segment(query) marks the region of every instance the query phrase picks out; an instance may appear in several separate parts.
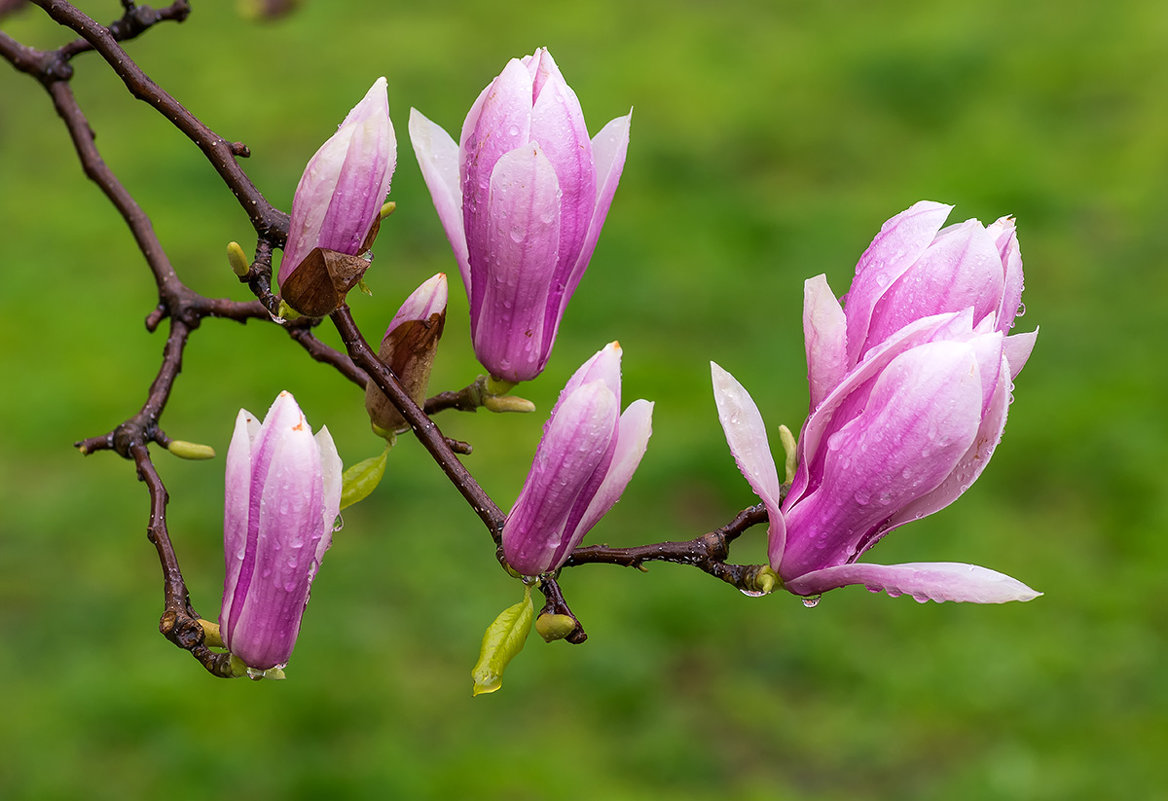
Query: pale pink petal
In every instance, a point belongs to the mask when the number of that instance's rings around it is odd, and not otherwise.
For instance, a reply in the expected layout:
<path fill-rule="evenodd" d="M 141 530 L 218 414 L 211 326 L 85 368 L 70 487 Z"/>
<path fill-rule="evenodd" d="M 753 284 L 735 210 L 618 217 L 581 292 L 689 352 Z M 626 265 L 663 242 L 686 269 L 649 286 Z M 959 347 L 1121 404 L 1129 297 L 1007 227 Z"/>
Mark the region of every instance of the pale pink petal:
<path fill-rule="evenodd" d="M 409 134 L 422 174 L 443 227 L 454 252 L 464 284 L 469 292 L 471 288 L 468 255 L 463 216 L 461 186 L 459 176 L 459 153 L 457 145 L 446 132 L 415 109 L 411 109 L 409 124 Z"/>
<path fill-rule="evenodd" d="M 1015 579 L 993 570 L 970 564 L 940 562 L 885 565 L 857 563 L 825 568 L 785 581 L 785 588 L 798 595 L 815 596 L 832 589 L 852 585 L 863 585 L 873 591 L 886 591 L 891 597 L 906 594 L 921 602 L 929 600 L 981 603 L 1002 603 L 1010 601 L 1029 601 L 1042 595 Z"/>
<path fill-rule="evenodd" d="M 846 331 L 847 322 L 843 309 L 828 285 L 825 276 L 821 274 L 804 282 L 804 332 L 810 394 L 810 407 L 813 411 L 844 377 L 848 366 L 847 360 Z"/>
<path fill-rule="evenodd" d="M 1038 329 L 1036 331 L 1011 335 L 1005 338 L 1004 351 L 1009 364 L 1011 377 L 1016 378 L 1028 360 L 1035 345 Z"/>
<path fill-rule="evenodd" d="M 599 487 L 576 526 L 567 551 L 574 549 L 588 532 L 619 500 L 646 451 L 648 442 L 652 432 L 651 420 L 654 403 L 644 400 L 637 400 L 630 404 L 619 419 L 617 440 L 611 461 Z"/>
<path fill-rule="evenodd" d="M 772 565 L 779 565 L 784 553 L 786 538 L 785 520 L 779 511 L 781 493 L 779 478 L 760 412 L 747 391 L 732 375 L 711 361 L 712 384 L 719 418 L 732 454 L 741 473 L 767 508 L 769 521 L 768 542 L 768 555 Z"/>

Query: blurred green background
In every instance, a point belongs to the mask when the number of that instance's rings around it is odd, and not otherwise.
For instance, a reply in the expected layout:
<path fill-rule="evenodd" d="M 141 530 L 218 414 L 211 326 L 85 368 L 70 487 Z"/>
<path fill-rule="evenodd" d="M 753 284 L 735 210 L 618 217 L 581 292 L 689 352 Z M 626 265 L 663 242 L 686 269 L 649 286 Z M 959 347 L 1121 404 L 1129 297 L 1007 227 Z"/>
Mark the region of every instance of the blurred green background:
<path fill-rule="evenodd" d="M 156 633 L 162 582 L 146 535 L 147 495 L 129 465 L 108 452 L 82 459 L 70 443 L 108 430 L 138 409 L 159 362 L 163 338 L 143 331 L 154 287 L 123 223 L 80 169 L 44 92 L 32 79 L 0 66 L 0 626 L 0 797 L 7 799 L 241 798 L 574 799 L 1077 799 L 1158 797 L 1168 785 L 1167 502 L 1163 472 L 1168 224 L 1168 16 L 1154 0 L 1079 3 L 796 2 L 372 3 L 309 1 L 294 16 L 270 25 L 242 19 L 230 3 L 200 3 L 183 26 L 166 25 L 128 46 L 150 75 L 220 134 L 252 147 L 246 168 L 272 201 L 285 209 L 305 161 L 378 75 L 387 75 L 400 153 L 392 194 L 399 210 L 381 231 L 369 297 L 353 304 L 368 337 L 376 337 L 407 293 L 439 269 L 451 273 L 451 314 L 433 388 L 458 388 L 476 376 L 458 274 L 404 133 L 411 105 L 455 132 L 472 100 L 508 59 L 547 45 L 580 98 L 592 131 L 635 106 L 629 158 L 608 223 L 544 377 L 523 389 L 541 408 L 533 418 L 443 414 L 440 425 L 477 448 L 465 461 L 504 508 L 515 498 L 546 412 L 571 370 L 612 338 L 624 345 L 625 397 L 657 400 L 654 440 L 625 498 L 589 539 L 623 545 L 690 537 L 723 523 L 754 498 L 732 464 L 714 414 L 706 363 L 715 358 L 750 388 L 770 424 L 800 425 L 806 406 L 800 315 L 803 278 L 822 272 L 843 293 L 858 257 L 884 220 L 922 197 L 957 204 L 952 221 L 1016 214 L 1028 280 L 1021 330 L 1043 327 L 1033 359 L 1019 378 L 1005 438 L 986 474 L 956 506 L 899 531 L 877 548 L 873 561 L 965 560 L 1002 570 L 1046 593 L 1035 602 L 994 607 L 918 604 L 853 588 L 831 593 L 813 610 L 786 594 L 751 600 L 697 571 L 657 564 L 646 574 L 603 565 L 570 570 L 562 585 L 591 636 L 582 647 L 530 641 L 497 694 L 471 699 L 469 674 L 484 626 L 521 591 L 497 566 L 479 522 L 411 439 L 393 451 L 387 480 L 370 500 L 350 510 L 318 580 L 286 682 L 217 681 Z M 358 390 L 304 354 L 274 326 L 207 321 L 194 336 L 163 425 L 171 436 L 215 445 L 221 457 L 201 464 L 156 456 L 172 494 L 170 525 L 197 609 L 214 618 L 221 589 L 222 459 L 238 407 L 262 413 L 281 389 L 293 390 L 313 425 L 328 424 L 347 464 L 376 453 Z M 228 239 L 250 243 L 248 221 L 200 154 L 88 54 L 77 59 L 74 83 L 107 161 L 145 207 L 182 278 L 205 295 L 247 298 L 222 256 Z M 52 48 L 71 38 L 33 8 L 0 22 L 19 41 Z M 762 560 L 761 528 L 735 546 L 739 561 Z M 117 2 L 84 3 L 101 20 L 117 15 Z"/>

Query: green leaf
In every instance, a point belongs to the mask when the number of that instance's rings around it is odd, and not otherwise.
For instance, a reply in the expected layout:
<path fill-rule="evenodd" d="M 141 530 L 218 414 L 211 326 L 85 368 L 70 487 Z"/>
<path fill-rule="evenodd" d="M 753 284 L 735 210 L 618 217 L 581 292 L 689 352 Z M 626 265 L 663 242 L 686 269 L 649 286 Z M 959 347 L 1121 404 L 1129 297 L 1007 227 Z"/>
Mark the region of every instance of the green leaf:
<path fill-rule="evenodd" d="M 364 499 L 375 489 L 382 479 L 385 471 L 389 447 L 388 442 L 386 447 L 380 455 L 362 460 L 345 471 L 342 477 L 342 492 L 340 506 L 342 510 Z"/>
<path fill-rule="evenodd" d="M 530 587 L 525 585 L 524 599 L 506 609 L 493 621 L 484 634 L 479 659 L 472 671 L 473 686 L 472 692 L 475 696 L 496 691 L 501 687 L 502 674 L 511 660 L 522 650 L 531 628 L 534 611 Z"/>

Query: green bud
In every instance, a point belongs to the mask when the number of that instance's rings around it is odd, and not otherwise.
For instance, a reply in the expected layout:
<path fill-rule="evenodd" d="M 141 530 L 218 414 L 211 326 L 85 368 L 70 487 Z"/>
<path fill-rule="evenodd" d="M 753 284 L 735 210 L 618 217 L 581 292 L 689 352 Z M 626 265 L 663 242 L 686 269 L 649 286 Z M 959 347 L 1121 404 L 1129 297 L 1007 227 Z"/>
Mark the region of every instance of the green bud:
<path fill-rule="evenodd" d="M 395 211 L 396 207 L 396 201 L 388 201 L 381 207 L 380 216 L 383 219 L 387 217 Z"/>
<path fill-rule="evenodd" d="M 483 401 L 484 407 L 493 412 L 500 413 L 510 412 L 527 413 L 534 412 L 536 408 L 535 404 L 529 400 L 515 396 L 487 394 Z"/>
<path fill-rule="evenodd" d="M 790 429 L 784 425 L 779 425 L 778 430 L 781 443 L 785 453 L 785 483 L 790 484 L 794 479 L 797 468 L 797 443 Z"/>
<path fill-rule="evenodd" d="M 778 576 L 768 565 L 758 565 L 753 567 L 746 577 L 744 583 L 743 592 L 753 596 L 760 596 L 770 594 L 782 584 Z"/>
<path fill-rule="evenodd" d="M 299 312 L 294 309 L 285 301 L 281 298 L 277 312 L 278 322 L 281 322 L 294 320 L 302 316 Z"/>
<path fill-rule="evenodd" d="M 230 241 L 227 246 L 227 255 L 229 263 L 234 273 L 242 279 L 250 270 L 250 261 L 241 246 L 236 241 Z"/>
<path fill-rule="evenodd" d="M 391 443 L 387 441 L 385 449 L 377 456 L 368 458 L 352 466 L 345 471 L 342 477 L 342 492 L 340 506 L 342 510 L 366 498 L 378 485 L 382 479 L 386 468 L 387 456 Z"/>
<path fill-rule="evenodd" d="M 569 615 L 544 613 L 538 616 L 535 623 L 536 630 L 545 641 L 550 642 L 564 638 L 571 634 L 577 628 L 577 621 Z"/>
<path fill-rule="evenodd" d="M 502 674 L 511 660 L 522 650 L 530 630 L 534 613 L 530 586 L 524 586 L 524 600 L 505 609 L 488 627 L 483 638 L 479 658 L 472 671 L 472 695 L 476 695 L 494 692 L 501 687 Z"/>
<path fill-rule="evenodd" d="M 204 460 L 214 458 L 216 454 L 212 446 L 180 440 L 171 440 L 167 446 L 167 450 L 180 458 L 192 460 Z"/>

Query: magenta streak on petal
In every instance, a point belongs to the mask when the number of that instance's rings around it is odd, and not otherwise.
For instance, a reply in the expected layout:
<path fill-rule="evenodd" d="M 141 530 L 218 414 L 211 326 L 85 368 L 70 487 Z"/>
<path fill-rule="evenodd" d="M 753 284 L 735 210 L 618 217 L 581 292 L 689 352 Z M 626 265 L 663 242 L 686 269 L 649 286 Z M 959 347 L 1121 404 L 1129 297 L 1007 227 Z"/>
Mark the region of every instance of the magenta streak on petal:
<path fill-rule="evenodd" d="M 482 100 L 474 126 L 465 136 L 460 148 L 462 209 L 471 275 L 470 288 L 470 314 L 472 322 L 480 318 L 482 299 L 481 284 L 494 266 L 486 262 L 486 253 L 491 236 L 490 227 L 493 222 L 488 205 L 493 172 L 500 157 L 530 142 L 531 108 L 531 78 L 523 64 L 513 58 L 491 85 Z"/>
<path fill-rule="evenodd" d="M 495 377 L 514 381 L 527 380 L 538 374 L 539 355 L 544 334 L 542 313 L 546 303 L 548 287 L 547 276 L 555 260 L 559 226 L 559 188 L 552 167 L 537 145 L 524 145 L 499 159 L 491 180 L 488 212 L 491 223 L 484 246 L 487 262 L 493 266 L 484 276 L 480 292 L 480 314 L 473 332 L 476 355 Z"/>

